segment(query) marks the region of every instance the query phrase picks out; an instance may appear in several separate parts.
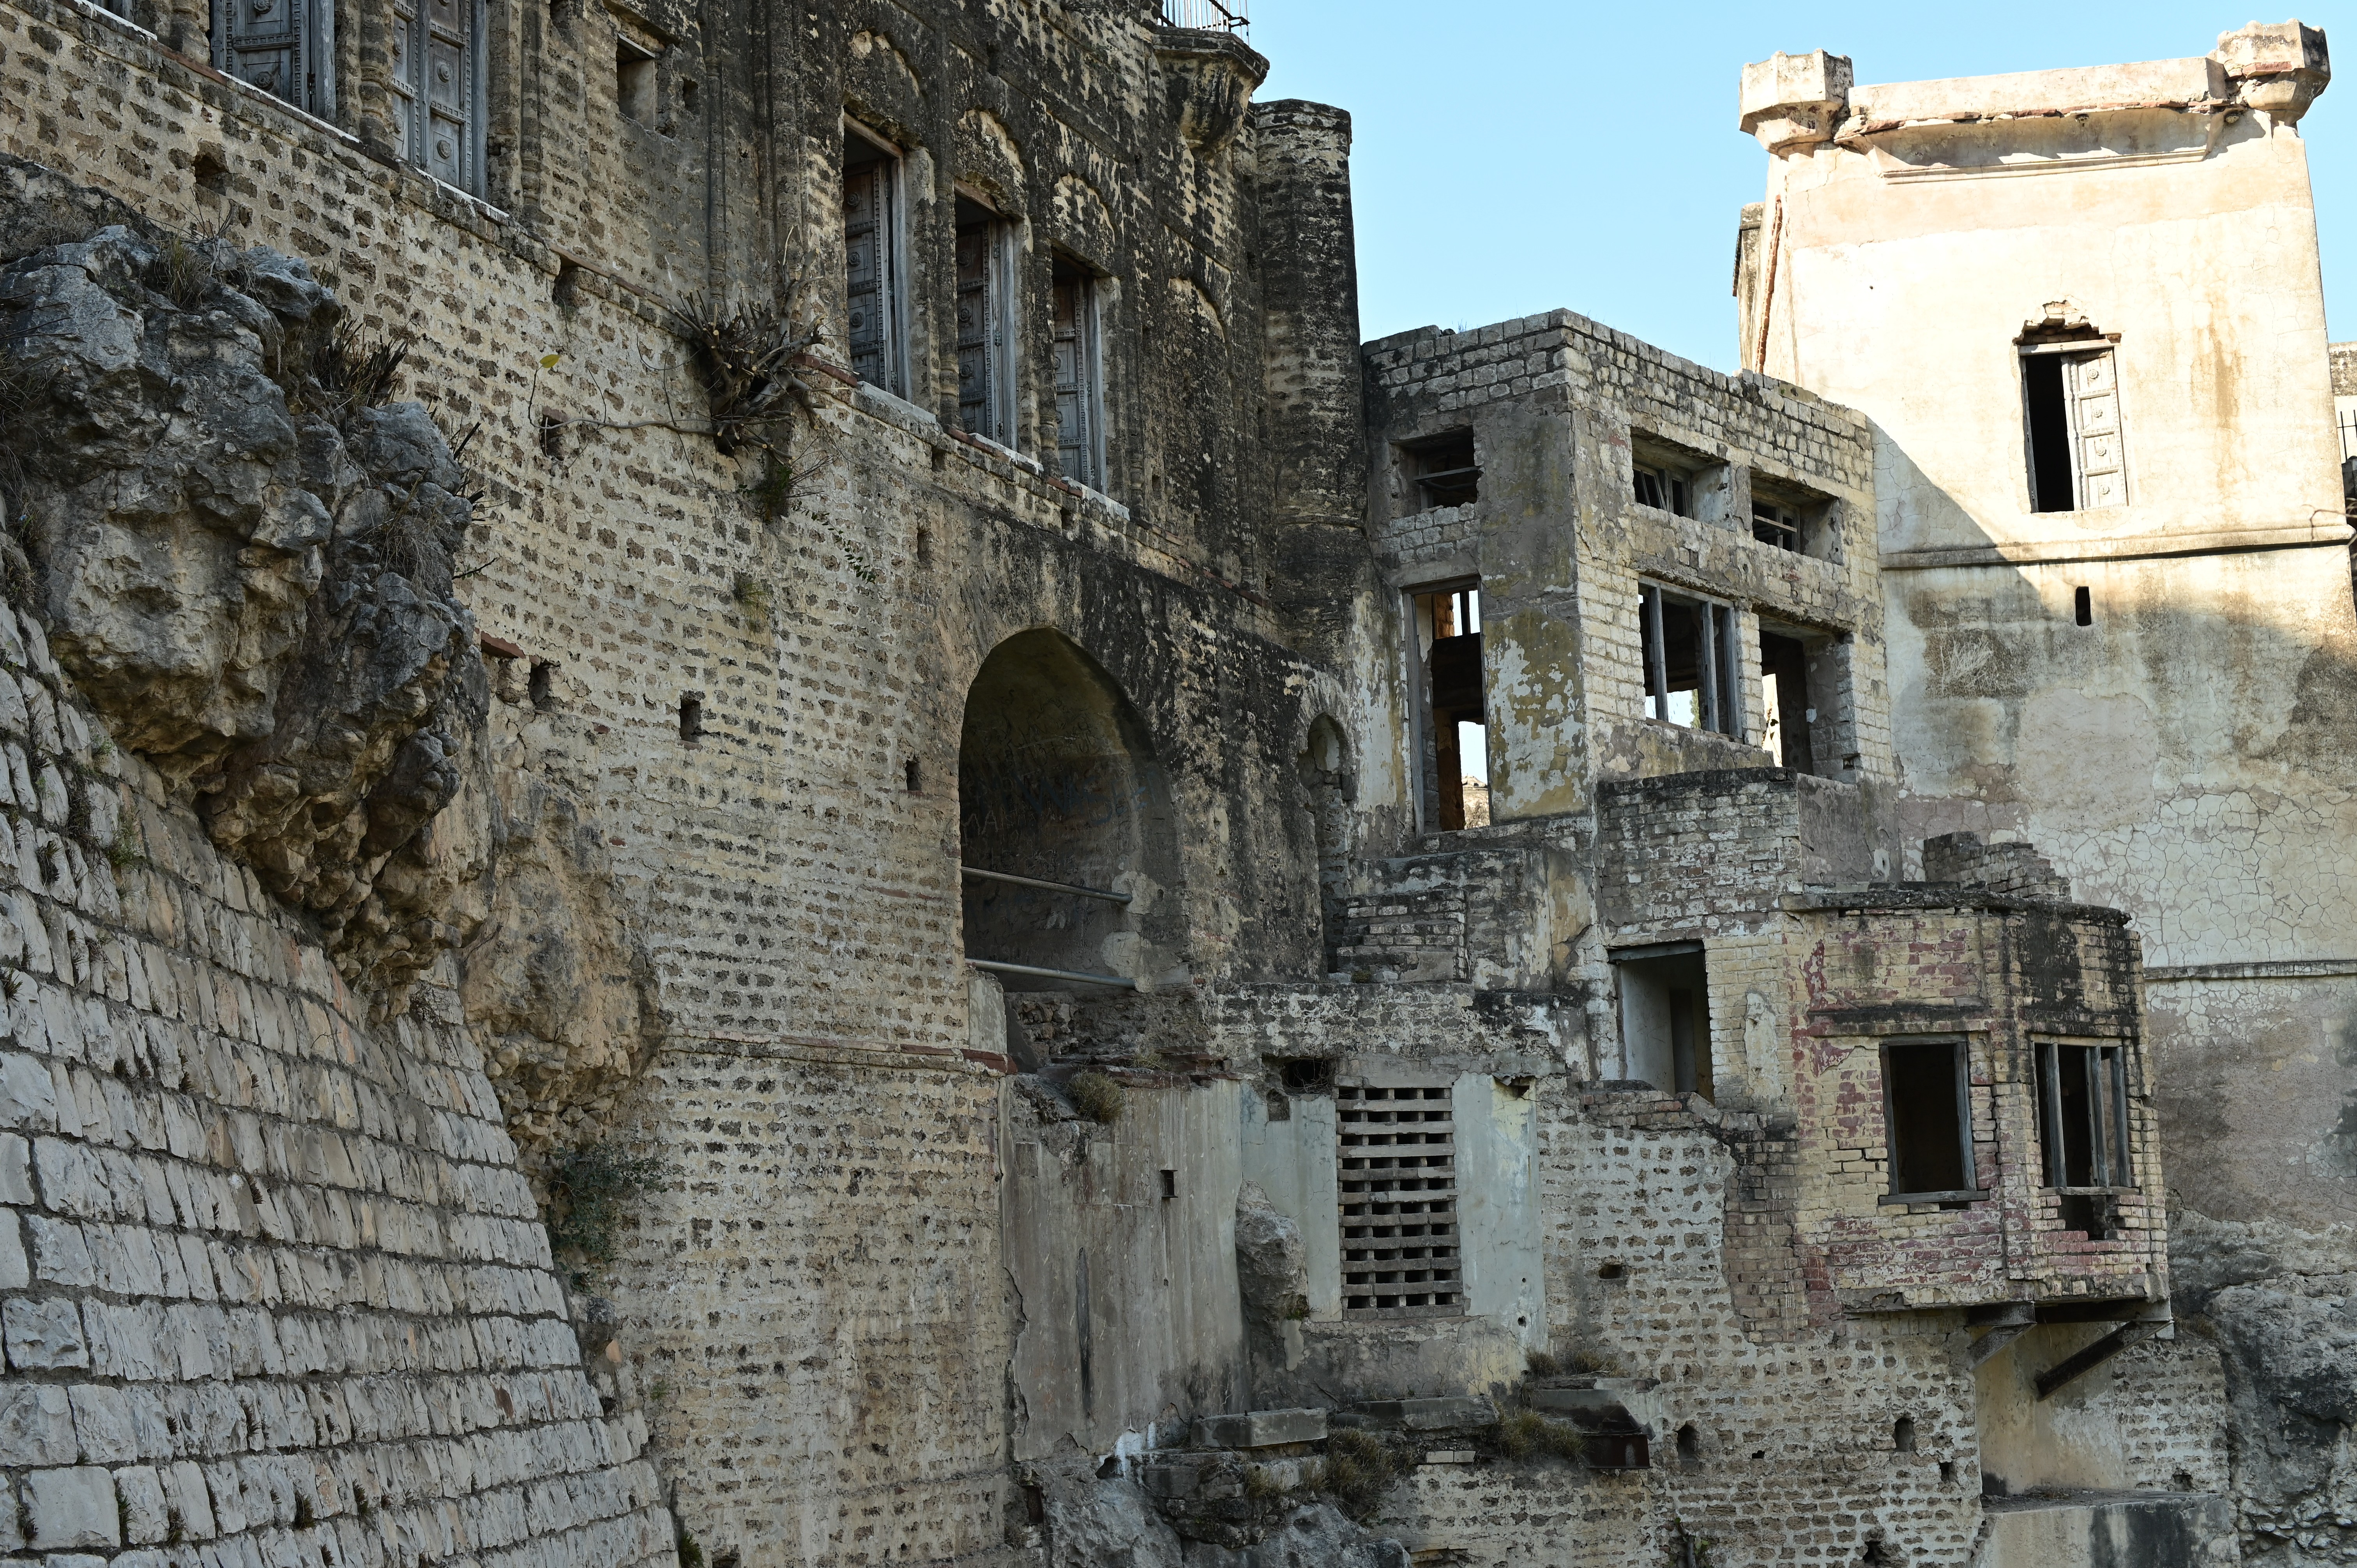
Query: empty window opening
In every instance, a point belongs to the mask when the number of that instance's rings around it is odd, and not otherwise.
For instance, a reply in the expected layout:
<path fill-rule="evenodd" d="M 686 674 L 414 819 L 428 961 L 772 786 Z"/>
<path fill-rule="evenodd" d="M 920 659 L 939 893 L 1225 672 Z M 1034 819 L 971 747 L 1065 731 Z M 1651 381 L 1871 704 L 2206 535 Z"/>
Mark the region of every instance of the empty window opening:
<path fill-rule="evenodd" d="M 2129 1131 L 2126 1047 L 2039 1042 L 2036 1047 L 2037 1090 L 2036 1112 L 2045 1187 L 2059 1193 L 2059 1217 L 2062 1229 L 2083 1231 L 2091 1241 L 2110 1239 L 2116 1226 L 2116 1193 L 2134 1187 Z"/>
<path fill-rule="evenodd" d="M 1965 1203 L 1986 1196 L 1975 1189 L 1971 1139 L 1966 1046 L 1963 1041 L 1888 1042 L 1881 1048 L 1886 1145 L 1890 1189 L 1882 1202 Z"/>
<path fill-rule="evenodd" d="M 1701 942 L 1684 942 L 1631 950 L 1612 955 L 1620 1001 L 1624 1078 L 1676 1094 L 1693 1093 L 1709 1101 L 1715 1094 L 1706 958 Z"/>
<path fill-rule="evenodd" d="M 2126 499 L 2115 355 L 2103 339 L 2080 337 L 2059 341 L 2021 345 L 2025 427 L 2032 510 L 2040 513 L 2122 505 Z"/>
<path fill-rule="evenodd" d="M 1161 1169 L 1159 1173 L 1160 1187 L 1160 1197 L 1166 1200 L 1174 1199 L 1177 1195 L 1177 1171 L 1173 1169 Z"/>
<path fill-rule="evenodd" d="M 906 762 L 904 768 L 906 792 L 914 793 L 921 792 L 921 779 L 920 766 L 919 761 L 912 759 Z"/>
<path fill-rule="evenodd" d="M 1597 1276 L 1600 1281 L 1614 1282 L 1625 1280 L 1627 1272 L 1625 1266 L 1617 1262 L 1608 1262 L 1599 1266 Z"/>
<path fill-rule="evenodd" d="M 1346 1317 L 1381 1314 L 1458 1312 L 1461 1296 L 1451 1101 L 1446 1086 L 1394 1087 L 1345 1085 L 1337 1089 L 1343 1310 Z"/>
<path fill-rule="evenodd" d="M 216 194 L 226 194 L 228 187 L 228 166 L 221 156 L 210 151 L 197 154 L 191 162 L 190 170 L 193 182 L 199 189 Z"/>
<path fill-rule="evenodd" d="M 1473 504 L 1479 498 L 1480 471 L 1473 433 L 1468 428 L 1402 444 L 1398 449 L 1411 511 Z"/>
<path fill-rule="evenodd" d="M 1779 765 L 1801 772 L 1816 772 L 1813 736 L 1819 715 L 1811 699 L 1808 676 L 1809 650 L 1800 639 L 1770 631 L 1763 627 L 1760 639 L 1763 715 L 1761 745 L 1778 757 Z"/>
<path fill-rule="evenodd" d="M 903 349 L 905 314 L 900 209 L 901 159 L 894 149 L 854 125 L 846 125 L 844 145 L 844 219 L 847 345 L 855 372 L 866 381 L 895 395 L 904 395 L 907 383 Z"/>
<path fill-rule="evenodd" d="M 479 195 L 483 192 L 487 95 L 480 76 L 485 48 L 481 7 L 477 0 L 396 0 L 389 38 L 393 58 L 391 106 L 398 134 L 400 156 L 445 183 Z"/>
<path fill-rule="evenodd" d="M 529 699 L 536 709 L 544 711 L 554 709 L 557 701 L 554 689 L 554 664 L 545 660 L 533 660 L 530 666 L 527 689 Z"/>
<path fill-rule="evenodd" d="M 570 260 L 561 260 L 552 288 L 552 302 L 561 307 L 576 307 L 580 300 L 582 270 L 579 264 Z"/>
<path fill-rule="evenodd" d="M 1699 1431 L 1692 1423 L 1679 1426 L 1675 1438 L 1676 1452 L 1681 1465 L 1688 1467 L 1698 1466 L 1702 1458 L 1702 1444 Z"/>
<path fill-rule="evenodd" d="M 1911 1416 L 1901 1416 L 1893 1424 L 1893 1442 L 1895 1451 L 1900 1453 L 1912 1453 L 1916 1451 L 1917 1443 L 1915 1423 Z"/>
<path fill-rule="evenodd" d="M 616 102 L 621 115 L 643 125 L 653 126 L 657 119 L 657 60 L 654 55 L 624 38 L 617 42 L 616 65 Z"/>
<path fill-rule="evenodd" d="M 1685 596 L 1646 583 L 1640 587 L 1647 717 L 1740 737 L 1743 732 L 1737 618 L 1733 607 Z"/>
<path fill-rule="evenodd" d="M 701 693 L 685 693 L 680 700 L 678 713 L 679 731 L 682 741 L 692 743 L 701 738 L 705 733 L 704 726 L 703 701 Z"/>
<path fill-rule="evenodd" d="M 956 198 L 956 343 L 959 422 L 963 429 L 1012 449 L 1014 443 L 1014 339 L 1012 331 L 1014 244 L 1013 227 L 985 204 L 961 191 Z"/>
<path fill-rule="evenodd" d="M 693 80 L 683 80 L 679 84 L 678 93 L 681 112 L 693 116 L 697 111 L 698 103 L 698 83 Z"/>
<path fill-rule="evenodd" d="M 1104 427 L 1106 402 L 1102 340 L 1103 285 L 1095 274 L 1059 252 L 1051 264 L 1051 337 L 1055 381 L 1058 461 L 1062 478 L 1101 492 L 1109 492 Z M 1153 493 L 1160 496 L 1158 477 Z"/>
<path fill-rule="evenodd" d="M 1421 757 L 1423 820 L 1427 830 L 1448 831 L 1488 825 L 1491 819 L 1486 743 L 1481 624 L 1479 584 L 1469 583 L 1423 591 L 1411 596 L 1421 693 L 1419 752 Z"/>
<path fill-rule="evenodd" d="M 2091 588 L 2085 586 L 2079 586 L 2074 589 L 2074 619 L 2076 625 L 2083 628 L 2091 626 L 2093 621 Z"/>

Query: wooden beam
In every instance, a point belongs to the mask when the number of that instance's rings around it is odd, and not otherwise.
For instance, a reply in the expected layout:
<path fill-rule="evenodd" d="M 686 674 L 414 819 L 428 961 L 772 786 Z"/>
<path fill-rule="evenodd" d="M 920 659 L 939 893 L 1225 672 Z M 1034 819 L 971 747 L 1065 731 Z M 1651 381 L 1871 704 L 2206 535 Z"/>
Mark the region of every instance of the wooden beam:
<path fill-rule="evenodd" d="M 2036 1383 L 2039 1401 L 2043 1402 L 2061 1389 L 2126 1348 L 2156 1336 L 2171 1326 L 2166 1321 L 2128 1322 L 2037 1377 Z"/>

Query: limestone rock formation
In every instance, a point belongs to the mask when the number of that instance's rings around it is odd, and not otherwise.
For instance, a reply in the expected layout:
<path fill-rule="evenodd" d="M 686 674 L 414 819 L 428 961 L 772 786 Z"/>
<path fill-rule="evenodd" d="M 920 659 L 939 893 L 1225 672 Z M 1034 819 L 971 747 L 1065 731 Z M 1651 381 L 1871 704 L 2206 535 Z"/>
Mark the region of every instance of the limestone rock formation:
<path fill-rule="evenodd" d="M 658 1036 L 652 964 L 624 922 L 621 901 L 597 826 L 566 791 L 521 768 L 500 768 L 493 775 L 488 862 L 472 896 L 479 904 L 461 949 L 460 993 L 469 1027 L 480 1045 L 510 1131 L 530 1162 L 551 1150 L 594 1143 L 612 1118 L 619 1095 L 637 1078 Z"/>
<path fill-rule="evenodd" d="M 0 271 L 9 380 L 14 541 L 27 557 L 18 585 L 48 626 L 59 659 L 116 738 L 194 797 L 216 843 L 253 865 L 272 892 L 317 917 L 343 972 L 396 1008 L 405 985 L 448 941 L 440 915 L 449 889 L 413 851 L 420 831 L 457 789 L 457 753 L 482 725 L 484 679 L 471 620 L 452 589 L 451 561 L 470 519 L 463 476 L 442 434 L 418 403 L 372 406 L 388 388 L 350 339 L 336 336 L 342 309 L 304 264 L 270 251 L 141 235 L 113 225 L 83 241 L 45 246 Z"/>

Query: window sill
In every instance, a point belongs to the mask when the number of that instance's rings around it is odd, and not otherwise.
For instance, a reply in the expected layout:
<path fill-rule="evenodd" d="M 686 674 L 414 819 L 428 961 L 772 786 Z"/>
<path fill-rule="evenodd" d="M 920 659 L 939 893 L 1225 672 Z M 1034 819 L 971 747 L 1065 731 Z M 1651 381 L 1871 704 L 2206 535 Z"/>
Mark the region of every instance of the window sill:
<path fill-rule="evenodd" d="M 1884 1195 L 1878 1198 L 1878 1205 L 1896 1207 L 1948 1203 L 1968 1203 L 1985 1201 L 1993 1196 L 1990 1191 L 1975 1189 Z"/>
<path fill-rule="evenodd" d="M 2041 1196 L 2073 1197 L 2116 1197 L 2140 1194 L 2141 1188 L 2135 1187 L 2101 1186 L 2075 1187 L 2043 1187 L 2036 1190 Z"/>

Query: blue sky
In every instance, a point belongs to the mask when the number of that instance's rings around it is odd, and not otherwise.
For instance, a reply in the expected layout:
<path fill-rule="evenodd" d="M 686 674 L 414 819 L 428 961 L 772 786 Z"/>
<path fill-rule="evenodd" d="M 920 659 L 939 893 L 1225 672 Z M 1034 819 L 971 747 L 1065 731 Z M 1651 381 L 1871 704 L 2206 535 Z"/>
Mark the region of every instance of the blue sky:
<path fill-rule="evenodd" d="M 1912 80 L 2200 55 L 2249 17 L 2248 0 L 2150 0 L 2123 7 L 1996 0 L 1962 7 L 1813 3 L 1583 5 L 1540 0 L 1253 0 L 1252 42 L 1275 64 L 1260 99 L 1305 98 L 1340 105 L 1354 115 L 1353 168 L 1363 332 L 1371 338 L 1429 323 L 1463 328 L 1565 306 L 1697 361 L 1731 371 L 1735 359 L 1731 266 L 1738 209 L 1760 193 L 1765 155 L 1736 128 L 1738 69 L 1780 48 L 1848 53 L 1861 81 Z M 2315 182 L 2331 337 L 2357 338 L 2357 0 L 2309 8 L 2301 19 L 2341 35 L 2347 79 L 2327 91 L 2301 123 Z"/>

